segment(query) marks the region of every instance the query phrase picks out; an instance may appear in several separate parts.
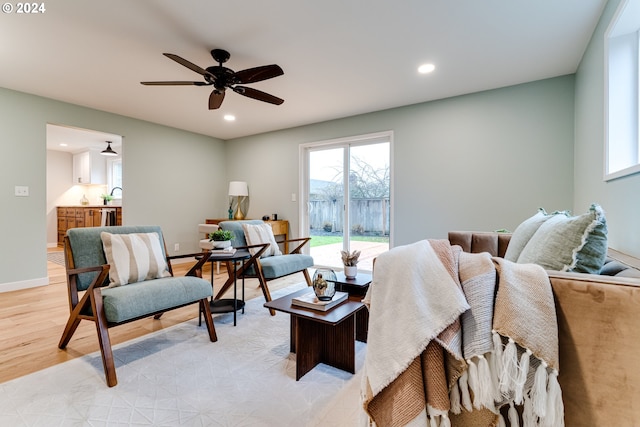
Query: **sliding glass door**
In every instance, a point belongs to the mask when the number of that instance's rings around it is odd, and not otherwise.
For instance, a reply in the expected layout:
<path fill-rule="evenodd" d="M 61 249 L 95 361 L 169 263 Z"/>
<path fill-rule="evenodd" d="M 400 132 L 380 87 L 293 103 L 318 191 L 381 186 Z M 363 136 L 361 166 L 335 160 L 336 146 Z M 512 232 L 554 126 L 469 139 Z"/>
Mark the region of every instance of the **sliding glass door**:
<path fill-rule="evenodd" d="M 310 254 L 314 257 L 315 265 L 329 267 L 338 270 L 342 270 L 341 250 L 352 251 L 357 250 L 361 252 L 358 268 L 365 271 L 372 271 L 372 260 L 379 254 L 389 249 L 391 201 L 391 163 L 390 159 L 391 135 L 387 133 L 307 145 L 305 149 L 306 170 L 304 183 L 307 206 L 305 222 L 308 234 L 312 237 Z"/>

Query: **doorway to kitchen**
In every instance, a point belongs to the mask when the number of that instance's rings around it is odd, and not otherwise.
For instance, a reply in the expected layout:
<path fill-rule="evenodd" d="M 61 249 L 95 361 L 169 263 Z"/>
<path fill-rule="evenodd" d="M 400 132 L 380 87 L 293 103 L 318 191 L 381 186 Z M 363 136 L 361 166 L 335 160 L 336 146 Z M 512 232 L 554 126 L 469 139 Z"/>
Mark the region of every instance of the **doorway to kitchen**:
<path fill-rule="evenodd" d="M 71 226 L 85 225 L 90 221 L 92 225 L 101 225 L 103 219 L 115 222 L 116 211 L 121 217 L 123 201 L 122 161 L 123 157 L 123 139 L 121 135 L 57 124 L 46 124 L 47 169 L 46 174 L 46 213 L 47 247 L 51 249 L 60 246 L 59 226 L 62 221 L 67 221 L 66 216 L 59 218 L 59 207 L 78 207 L 87 210 L 87 221 L 78 214 L 74 216 Z M 111 155 L 104 155 L 110 146 Z M 105 207 L 105 199 L 111 199 Z M 110 208 L 111 212 L 104 211 L 105 208 Z"/>
<path fill-rule="evenodd" d="M 310 251 L 316 265 L 338 269 L 343 267 L 341 252 L 361 251 L 357 269 L 371 272 L 374 257 L 389 249 L 392 236 L 391 224 L 392 204 L 392 174 L 391 163 L 392 131 L 373 134 L 307 144 L 302 147 L 303 171 L 303 197 L 301 221 L 304 231 L 312 237 Z"/>

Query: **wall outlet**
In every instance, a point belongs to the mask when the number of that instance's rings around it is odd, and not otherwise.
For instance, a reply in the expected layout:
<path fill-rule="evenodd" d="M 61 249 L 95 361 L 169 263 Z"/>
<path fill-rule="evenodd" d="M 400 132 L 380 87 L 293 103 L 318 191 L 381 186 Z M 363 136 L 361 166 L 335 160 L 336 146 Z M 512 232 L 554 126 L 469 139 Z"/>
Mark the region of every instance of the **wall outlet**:
<path fill-rule="evenodd" d="M 174 246 L 174 251 L 177 252 L 180 250 L 180 246 L 179 243 L 175 243 Z"/>
<path fill-rule="evenodd" d="M 15 186 L 15 196 L 20 197 L 28 197 L 29 195 L 29 187 L 27 186 Z"/>
<path fill-rule="evenodd" d="M 291 202 L 296 202 L 297 198 L 296 193 L 291 193 Z"/>

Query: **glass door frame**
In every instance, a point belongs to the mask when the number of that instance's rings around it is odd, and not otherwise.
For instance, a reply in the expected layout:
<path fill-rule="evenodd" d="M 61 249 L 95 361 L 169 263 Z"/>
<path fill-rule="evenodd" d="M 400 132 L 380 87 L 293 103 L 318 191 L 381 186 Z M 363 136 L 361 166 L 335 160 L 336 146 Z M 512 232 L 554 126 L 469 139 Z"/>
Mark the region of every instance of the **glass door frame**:
<path fill-rule="evenodd" d="M 309 151 L 320 148 L 344 148 L 343 180 L 346 184 L 344 190 L 344 201 L 343 214 L 345 218 L 345 225 L 348 224 L 350 193 L 348 176 L 350 168 L 350 152 L 349 147 L 357 145 L 366 145 L 385 142 L 389 142 L 389 184 L 390 188 L 389 201 L 390 206 L 389 213 L 389 248 L 393 248 L 394 230 L 394 191 L 393 166 L 394 162 L 393 155 L 393 131 L 384 131 L 374 133 L 321 141 L 299 144 L 299 181 L 298 185 L 299 203 L 299 235 L 306 236 L 309 232 L 309 182 L 310 178 Z M 343 234 L 343 249 L 347 250 L 349 246 L 351 233 L 346 230 Z M 310 254 L 310 246 L 305 245 L 304 252 Z"/>

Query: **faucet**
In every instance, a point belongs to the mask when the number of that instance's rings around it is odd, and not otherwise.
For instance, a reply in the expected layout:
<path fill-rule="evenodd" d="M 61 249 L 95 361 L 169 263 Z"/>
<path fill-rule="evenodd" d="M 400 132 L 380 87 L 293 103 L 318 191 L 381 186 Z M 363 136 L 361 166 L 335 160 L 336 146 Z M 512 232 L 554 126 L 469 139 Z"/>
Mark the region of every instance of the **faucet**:
<path fill-rule="evenodd" d="M 110 195 L 113 196 L 113 194 L 116 189 L 120 189 L 121 192 L 122 190 L 122 188 L 120 187 L 113 187 L 113 189 L 111 191 Z"/>

